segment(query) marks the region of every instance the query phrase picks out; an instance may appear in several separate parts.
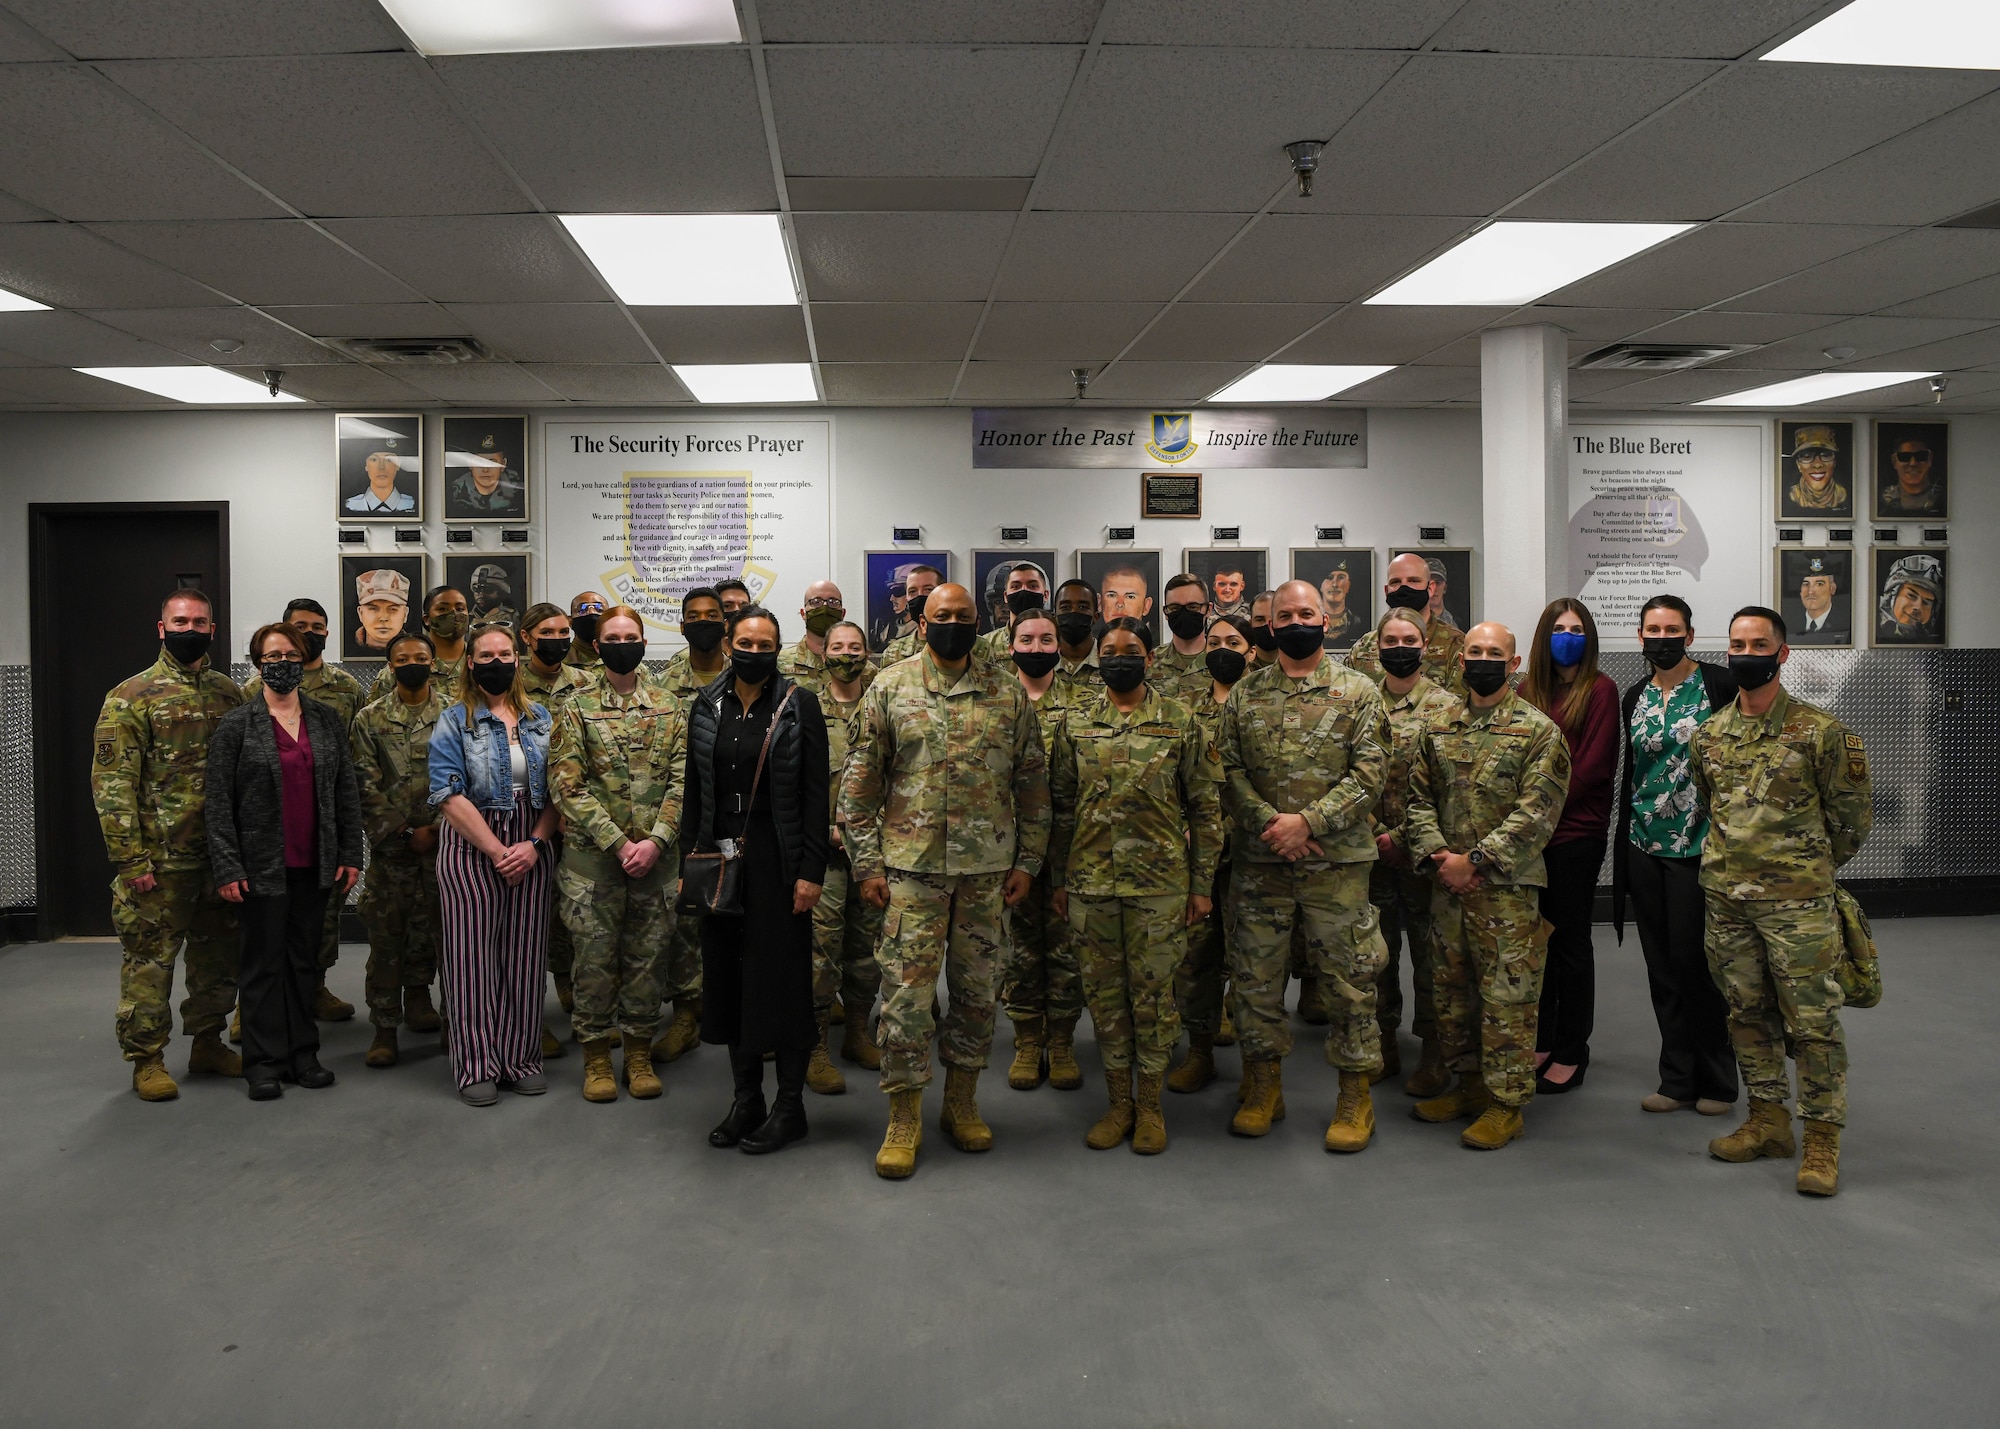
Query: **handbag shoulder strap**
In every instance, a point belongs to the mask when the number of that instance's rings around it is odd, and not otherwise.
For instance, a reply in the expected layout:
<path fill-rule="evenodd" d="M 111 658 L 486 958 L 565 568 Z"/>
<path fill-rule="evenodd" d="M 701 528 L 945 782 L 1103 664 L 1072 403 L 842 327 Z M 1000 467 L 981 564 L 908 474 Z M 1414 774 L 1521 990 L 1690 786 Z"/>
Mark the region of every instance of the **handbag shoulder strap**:
<path fill-rule="evenodd" d="M 753 807 L 772 741 L 779 723 L 797 688 L 795 684 L 788 688 L 778 707 L 774 711 L 762 745 L 754 772 L 749 801 L 745 808 Z M 747 841 L 747 822 L 744 834 Z"/>

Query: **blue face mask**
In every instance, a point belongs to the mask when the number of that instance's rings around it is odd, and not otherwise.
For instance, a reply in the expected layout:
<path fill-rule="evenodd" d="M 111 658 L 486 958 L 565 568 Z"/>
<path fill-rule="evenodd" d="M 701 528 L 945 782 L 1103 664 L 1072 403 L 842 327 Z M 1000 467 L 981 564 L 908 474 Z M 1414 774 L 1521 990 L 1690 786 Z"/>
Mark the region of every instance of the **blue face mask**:
<path fill-rule="evenodd" d="M 1551 653 L 1554 663 L 1561 668 L 1568 669 L 1576 667 L 1582 660 L 1586 651 L 1587 637 L 1583 632 L 1555 631 L 1550 636 Z"/>

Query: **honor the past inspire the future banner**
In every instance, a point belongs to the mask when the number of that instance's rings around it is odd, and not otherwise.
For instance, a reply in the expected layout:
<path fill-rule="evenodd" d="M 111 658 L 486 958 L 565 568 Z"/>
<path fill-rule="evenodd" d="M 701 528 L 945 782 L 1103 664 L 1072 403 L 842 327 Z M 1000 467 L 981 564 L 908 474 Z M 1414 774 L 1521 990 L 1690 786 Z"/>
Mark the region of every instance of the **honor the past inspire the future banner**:
<path fill-rule="evenodd" d="M 971 449 L 975 468 L 1044 469 L 1142 469 L 1187 466 L 1190 470 L 1272 468 L 1365 468 L 1367 464 L 1367 411 L 1361 408 L 1274 407 L 1167 410 L 1070 408 L 974 409 Z"/>

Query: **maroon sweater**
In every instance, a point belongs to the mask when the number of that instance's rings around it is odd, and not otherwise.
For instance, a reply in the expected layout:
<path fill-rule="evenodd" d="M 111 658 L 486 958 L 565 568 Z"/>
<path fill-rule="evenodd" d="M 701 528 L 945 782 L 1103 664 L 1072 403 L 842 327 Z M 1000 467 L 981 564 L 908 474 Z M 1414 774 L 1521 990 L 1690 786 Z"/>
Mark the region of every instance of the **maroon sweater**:
<path fill-rule="evenodd" d="M 1598 674 L 1578 730 L 1563 730 L 1572 765 L 1568 795 L 1556 828 L 1550 840 L 1551 845 L 1589 838 L 1608 838 L 1614 786 L 1620 752 L 1618 691 L 1610 676 Z M 1545 710 L 1560 726 L 1561 722 L 1555 711 Z"/>

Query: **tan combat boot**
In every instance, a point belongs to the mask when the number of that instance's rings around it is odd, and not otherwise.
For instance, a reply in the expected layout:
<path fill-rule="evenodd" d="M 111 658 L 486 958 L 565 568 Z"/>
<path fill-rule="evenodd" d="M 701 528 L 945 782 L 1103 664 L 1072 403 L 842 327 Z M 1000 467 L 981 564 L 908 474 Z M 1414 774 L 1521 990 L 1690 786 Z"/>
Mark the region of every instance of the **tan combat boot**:
<path fill-rule="evenodd" d="M 835 1025 L 844 1024 L 846 1017 L 845 1009 L 841 1000 L 837 999 L 830 1006 L 828 1014 L 829 1023 Z"/>
<path fill-rule="evenodd" d="M 1166 1149 L 1167 1138 L 1160 1101 L 1162 1078 L 1160 1074 L 1141 1071 L 1136 1075 L 1134 1104 L 1135 1120 L 1132 1137 L 1132 1147 L 1135 1153 L 1149 1155 L 1158 1154 Z"/>
<path fill-rule="evenodd" d="M 875 1172 L 884 1179 L 903 1179 L 913 1174 L 922 1138 L 921 1119 L 922 1089 L 905 1089 L 890 1092 L 890 1118 L 884 1141 L 875 1158 Z"/>
<path fill-rule="evenodd" d="M 1369 1074 L 1342 1070 L 1339 1075 L 1339 1093 L 1335 1115 L 1325 1134 L 1324 1143 L 1326 1151 L 1340 1153 L 1356 1153 L 1370 1145 L 1375 1124 Z"/>
<path fill-rule="evenodd" d="M 188 1069 L 189 1074 L 210 1074 L 230 1078 L 242 1077 L 242 1065 L 240 1056 L 226 1047 L 218 1032 L 208 1032 L 195 1037 L 189 1054 Z"/>
<path fill-rule="evenodd" d="M 617 1082 L 612 1063 L 612 1039 L 605 1038 L 583 1044 L 585 1060 L 583 1088 L 582 1093 L 585 1100 L 598 1103 L 615 1102 L 618 1098 Z"/>
<path fill-rule="evenodd" d="M 1221 1015 L 1217 1031 L 1214 1038 L 1214 1045 L 1224 1047 L 1236 1045 L 1237 1035 L 1232 1021 L 1226 1009 Z"/>
<path fill-rule="evenodd" d="M 980 1071 L 947 1065 L 944 1105 L 940 1117 L 940 1127 L 961 1151 L 982 1152 L 990 1149 L 993 1143 L 992 1130 L 982 1119 L 976 1100 L 976 1087 Z"/>
<path fill-rule="evenodd" d="M 1807 1120 L 1804 1124 L 1804 1140 L 1803 1153 L 1795 1184 L 1798 1192 L 1804 1195 L 1828 1197 L 1837 1194 L 1840 1127 L 1830 1122 Z"/>
<path fill-rule="evenodd" d="M 133 1088 L 143 1101 L 155 1102 L 175 1099 L 178 1095 L 178 1086 L 167 1072 L 161 1054 L 153 1052 L 133 1064 Z"/>
<path fill-rule="evenodd" d="M 675 1001 L 673 1018 L 662 1036 L 652 1045 L 652 1056 L 663 1063 L 671 1063 L 695 1049 L 700 1043 L 700 1000 Z"/>
<path fill-rule="evenodd" d="M 1028 1017 L 1014 1022 L 1015 1051 L 1008 1073 L 1008 1083 L 1011 1088 L 1019 1090 L 1034 1090 L 1041 1084 L 1045 1075 L 1043 1019 L 1039 1017 Z"/>
<path fill-rule="evenodd" d="M 573 981 L 570 977 L 560 974 L 551 974 L 560 1006 L 566 1015 L 574 1015 L 574 998 Z"/>
<path fill-rule="evenodd" d="M 1166 1087 L 1177 1093 L 1194 1093 L 1201 1090 L 1216 1078 L 1217 1073 L 1213 1054 L 1214 1037 L 1210 1033 L 1190 1031 L 1188 1053 L 1181 1063 L 1166 1079 Z"/>
<path fill-rule="evenodd" d="M 623 1037 L 623 1067 L 626 1086 L 635 1099 L 650 1099 L 659 1097 L 663 1090 L 662 1084 L 653 1066 L 650 1044 L 645 1036 L 626 1033 Z"/>
<path fill-rule="evenodd" d="M 1480 1150 L 1492 1150 L 1499 1149 L 1524 1134 L 1524 1123 L 1520 1109 L 1495 1103 L 1487 1105 L 1475 1122 L 1461 1134 L 1461 1143 L 1468 1148 Z"/>
<path fill-rule="evenodd" d="M 1413 1118 L 1430 1123 L 1443 1123 L 1464 1118 L 1477 1118 L 1492 1104 L 1492 1098 L 1479 1073 L 1475 1072 L 1460 1074 L 1454 1088 L 1431 1099 L 1419 1102 L 1411 1108 Z"/>
<path fill-rule="evenodd" d="M 1375 1085 L 1392 1076 L 1400 1074 L 1402 1067 L 1399 1044 L 1395 1029 L 1382 1029 L 1380 1036 L 1380 1049 L 1382 1064 L 1369 1078 L 1369 1085 Z"/>
<path fill-rule="evenodd" d="M 311 1012 L 315 1020 L 325 1022 L 339 1022 L 352 1019 L 355 1014 L 355 1006 L 332 993 L 326 984 L 323 972 L 313 997 Z"/>
<path fill-rule="evenodd" d="M 373 1068 L 387 1068 L 398 1064 L 400 1055 L 396 1029 L 392 1027 L 376 1027 L 371 1044 L 364 1058 L 364 1065 Z"/>
<path fill-rule="evenodd" d="M 859 1003 L 846 1008 L 841 1055 L 843 1059 L 866 1070 L 879 1071 L 881 1063 L 881 1052 L 868 1027 L 870 1008 L 864 1004 Z"/>
<path fill-rule="evenodd" d="M 1086 1133 L 1086 1145 L 1093 1150 L 1115 1149 L 1132 1132 L 1135 1124 L 1135 1112 L 1132 1096 L 1132 1069 L 1107 1067 L 1104 1073 L 1108 1099 L 1108 1110 Z"/>
<path fill-rule="evenodd" d="M 232 1012 L 228 1035 L 229 1040 L 233 1043 L 240 1045 L 242 1041 L 241 1018 L 240 1003 Z"/>
<path fill-rule="evenodd" d="M 1060 1090 L 1075 1090 L 1083 1086 L 1083 1074 L 1074 1054 L 1074 1030 L 1077 1023 L 1073 1019 L 1067 1022 L 1053 1022 L 1049 1024 L 1047 1048 L 1050 1086 Z"/>
<path fill-rule="evenodd" d="M 1423 1042 L 1419 1066 L 1403 1084 L 1403 1091 L 1408 1095 L 1423 1098 L 1437 1097 L 1451 1085 L 1451 1075 L 1443 1057 L 1441 1041 L 1434 1038 Z"/>
<path fill-rule="evenodd" d="M 1730 1133 L 1709 1141 L 1708 1150 L 1713 1158 L 1734 1163 L 1746 1163 L 1762 1157 L 1789 1159 L 1794 1156 L 1796 1149 L 1789 1113 L 1783 1103 L 1752 1098 L 1749 1102 L 1745 1121 Z"/>
<path fill-rule="evenodd" d="M 441 1024 L 440 1016 L 433 1004 L 429 986 L 404 988 L 403 997 L 403 1025 L 416 1034 L 427 1034 L 437 1031 Z"/>
<path fill-rule="evenodd" d="M 1309 1025 L 1322 1026 L 1329 1024 L 1328 997 L 1324 979 L 1316 974 L 1305 974 L 1301 980 L 1301 988 L 1297 1009 L 1299 1017 Z"/>
<path fill-rule="evenodd" d="M 806 1084 L 813 1092 L 823 1095 L 843 1095 L 847 1088 L 844 1076 L 830 1059 L 828 1052 L 828 1024 L 823 1021 L 820 1026 L 818 1040 L 811 1053 L 806 1074 Z"/>
<path fill-rule="evenodd" d="M 562 1057 L 564 1051 L 562 1043 L 547 1027 L 543 1027 L 540 1033 L 540 1055 L 544 1061 Z"/>
<path fill-rule="evenodd" d="M 1282 1092 L 1282 1063 L 1277 1057 L 1246 1062 L 1246 1095 L 1232 1120 L 1230 1129 L 1233 1134 L 1249 1137 L 1261 1137 L 1269 1133 L 1274 1123 L 1285 1118 L 1285 1108 Z"/>

